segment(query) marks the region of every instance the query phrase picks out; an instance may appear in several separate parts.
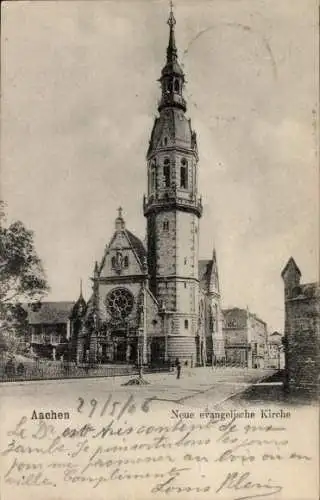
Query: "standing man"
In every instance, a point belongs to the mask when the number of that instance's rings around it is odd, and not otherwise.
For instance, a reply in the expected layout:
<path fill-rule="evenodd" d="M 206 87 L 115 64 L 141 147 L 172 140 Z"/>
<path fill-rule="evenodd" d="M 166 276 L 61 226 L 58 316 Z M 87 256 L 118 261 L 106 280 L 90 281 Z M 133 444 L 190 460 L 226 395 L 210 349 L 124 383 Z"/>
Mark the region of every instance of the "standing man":
<path fill-rule="evenodd" d="M 176 358 L 176 362 L 175 362 L 177 370 L 177 379 L 180 379 L 181 369 L 181 364 L 179 358 Z"/>

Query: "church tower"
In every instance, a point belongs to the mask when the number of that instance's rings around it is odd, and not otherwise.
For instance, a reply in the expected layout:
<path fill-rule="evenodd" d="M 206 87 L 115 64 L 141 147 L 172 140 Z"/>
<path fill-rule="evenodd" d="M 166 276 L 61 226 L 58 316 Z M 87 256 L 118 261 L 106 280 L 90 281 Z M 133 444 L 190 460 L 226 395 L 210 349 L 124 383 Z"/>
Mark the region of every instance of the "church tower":
<path fill-rule="evenodd" d="M 166 357 L 172 359 L 178 358 L 196 361 L 199 356 L 199 343 L 197 323 L 198 314 L 199 292 L 198 260 L 199 220 L 202 214 L 202 203 L 198 196 L 197 183 L 198 174 L 197 170 L 198 157 L 196 135 L 191 126 L 191 121 L 186 116 L 187 105 L 183 95 L 185 76 L 179 63 L 175 37 L 175 27 L 176 21 L 171 8 L 168 21 L 169 29 L 169 39 L 165 64 L 160 76 L 161 96 L 158 106 L 159 115 L 155 120 L 147 154 L 147 166 L 148 188 L 144 201 L 144 214 L 147 220 L 148 269 L 150 289 L 161 305 L 164 316 L 166 343 Z"/>

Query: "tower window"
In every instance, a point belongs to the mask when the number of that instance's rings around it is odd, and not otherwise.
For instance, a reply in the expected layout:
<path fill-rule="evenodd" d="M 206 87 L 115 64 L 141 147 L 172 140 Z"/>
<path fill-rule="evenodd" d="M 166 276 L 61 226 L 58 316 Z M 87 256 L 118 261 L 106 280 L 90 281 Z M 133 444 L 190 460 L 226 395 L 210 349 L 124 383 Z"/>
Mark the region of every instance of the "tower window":
<path fill-rule="evenodd" d="M 163 142 L 164 146 L 167 146 L 168 142 L 168 141 L 167 137 L 164 137 Z"/>
<path fill-rule="evenodd" d="M 154 190 L 156 187 L 156 173 L 154 165 L 151 170 L 151 190 Z"/>
<path fill-rule="evenodd" d="M 180 87 L 179 85 L 179 81 L 177 80 L 175 80 L 174 84 L 174 88 L 175 92 L 179 92 Z"/>
<path fill-rule="evenodd" d="M 164 221 L 163 224 L 163 230 L 168 231 L 169 229 L 169 221 Z"/>
<path fill-rule="evenodd" d="M 184 287 L 186 290 L 187 286 L 186 282 L 184 282 L 184 283 Z"/>
<path fill-rule="evenodd" d="M 188 187 L 188 165 L 186 160 L 184 159 L 181 160 L 180 175 L 180 187 L 184 189 L 187 189 Z"/>
<path fill-rule="evenodd" d="M 164 177 L 164 183 L 165 187 L 170 187 L 170 163 L 169 159 L 166 158 L 164 161 L 163 173 Z"/>
<path fill-rule="evenodd" d="M 187 319 L 184 321 L 184 325 L 185 329 L 188 329 L 189 323 Z"/>
<path fill-rule="evenodd" d="M 184 265 L 188 264 L 187 263 L 187 258 L 185 256 L 184 261 Z"/>
<path fill-rule="evenodd" d="M 116 266 L 116 258 L 113 256 L 111 260 L 111 265 L 113 270 Z"/>
<path fill-rule="evenodd" d="M 124 267 L 126 267 L 126 269 L 129 265 L 129 261 L 128 256 L 125 256 L 124 259 Z"/>

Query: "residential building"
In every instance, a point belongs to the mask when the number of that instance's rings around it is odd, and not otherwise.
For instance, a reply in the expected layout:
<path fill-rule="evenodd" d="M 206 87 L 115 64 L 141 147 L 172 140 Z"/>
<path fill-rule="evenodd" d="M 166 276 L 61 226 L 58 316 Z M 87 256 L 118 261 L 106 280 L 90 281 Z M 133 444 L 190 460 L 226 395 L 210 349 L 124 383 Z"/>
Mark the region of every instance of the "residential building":
<path fill-rule="evenodd" d="M 54 360 L 59 358 L 68 352 L 68 347 L 71 336 L 72 321 L 71 320 L 74 302 L 42 302 L 30 305 L 24 307 L 28 314 L 29 329 L 26 338 L 30 346 L 33 353 L 41 357 L 46 357 Z"/>
<path fill-rule="evenodd" d="M 267 366 L 271 368 L 279 369 L 279 370 L 284 368 L 284 353 L 283 336 L 278 332 L 276 331 L 268 336 L 267 346 L 268 350 L 267 362 Z"/>
<path fill-rule="evenodd" d="M 225 347 L 226 363 L 232 365 L 245 366 L 249 368 L 262 368 L 265 366 L 267 357 L 267 324 L 247 309 L 235 308 L 223 309 L 223 332 Z"/>

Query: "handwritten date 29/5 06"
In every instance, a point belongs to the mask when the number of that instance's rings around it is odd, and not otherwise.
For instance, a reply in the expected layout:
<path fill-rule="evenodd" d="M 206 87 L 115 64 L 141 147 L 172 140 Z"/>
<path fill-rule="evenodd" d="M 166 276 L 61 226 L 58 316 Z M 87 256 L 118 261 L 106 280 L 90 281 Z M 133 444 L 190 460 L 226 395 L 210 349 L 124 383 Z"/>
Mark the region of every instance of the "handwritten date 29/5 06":
<path fill-rule="evenodd" d="M 114 401 L 112 395 L 109 395 L 107 399 L 102 403 L 95 399 L 86 400 L 81 397 L 77 398 L 79 403 L 77 407 L 77 412 L 87 415 L 90 419 L 94 416 L 109 416 L 119 420 L 126 414 L 134 414 L 140 408 L 143 412 L 149 412 L 151 401 L 157 399 L 156 397 L 146 398 L 137 408 L 133 395 L 130 395 L 128 399 L 123 401 Z"/>

